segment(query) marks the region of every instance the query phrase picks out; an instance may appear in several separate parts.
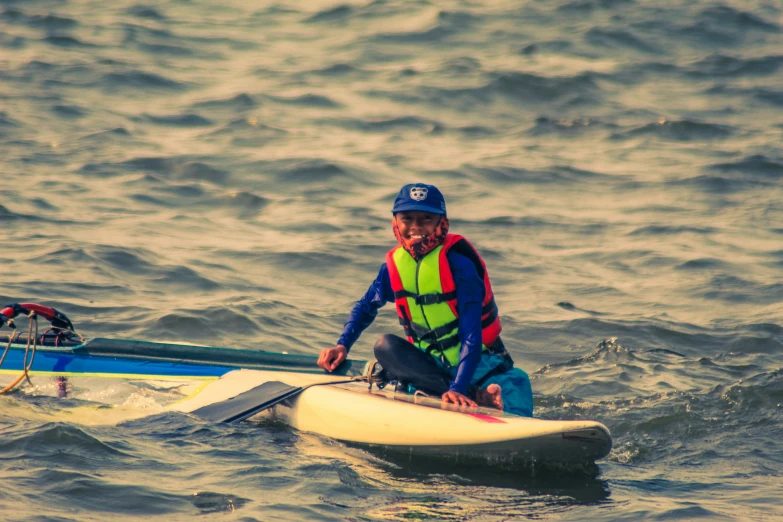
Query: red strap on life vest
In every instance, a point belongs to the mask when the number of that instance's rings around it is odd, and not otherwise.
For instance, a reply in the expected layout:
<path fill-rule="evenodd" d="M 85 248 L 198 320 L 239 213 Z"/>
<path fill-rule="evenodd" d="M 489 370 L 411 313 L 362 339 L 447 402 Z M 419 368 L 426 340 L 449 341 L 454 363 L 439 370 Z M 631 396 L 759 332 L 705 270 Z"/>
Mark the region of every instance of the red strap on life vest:
<path fill-rule="evenodd" d="M 472 244 L 463 236 L 455 234 L 448 234 L 444 243 L 444 247 L 441 252 L 440 265 L 441 283 L 445 292 L 447 286 L 451 289 L 455 288 L 453 277 L 446 255 L 450 250 L 459 244 L 464 243 L 468 248 L 460 248 L 460 253 L 470 258 L 474 263 L 478 262 L 482 270 L 485 295 L 482 304 L 482 341 L 485 346 L 492 346 L 500 335 L 502 328 L 500 320 L 494 300 L 494 295 L 485 262 Z M 452 308 L 456 317 L 459 317 L 456 307 L 456 299 Z M 489 324 L 485 324 L 493 314 L 495 317 Z"/>

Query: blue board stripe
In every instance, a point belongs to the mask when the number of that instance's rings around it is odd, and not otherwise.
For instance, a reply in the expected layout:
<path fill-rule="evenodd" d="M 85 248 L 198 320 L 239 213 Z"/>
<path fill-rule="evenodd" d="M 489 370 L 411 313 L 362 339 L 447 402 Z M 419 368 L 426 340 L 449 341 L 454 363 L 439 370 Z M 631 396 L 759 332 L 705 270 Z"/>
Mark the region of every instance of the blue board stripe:
<path fill-rule="evenodd" d="M 137 375 L 184 377 L 219 377 L 238 368 L 232 367 L 203 365 L 181 362 L 156 361 L 110 357 L 93 357 L 65 353 L 37 352 L 31 371 L 59 373 Z M 24 350 L 10 349 L 1 369 L 22 371 Z"/>

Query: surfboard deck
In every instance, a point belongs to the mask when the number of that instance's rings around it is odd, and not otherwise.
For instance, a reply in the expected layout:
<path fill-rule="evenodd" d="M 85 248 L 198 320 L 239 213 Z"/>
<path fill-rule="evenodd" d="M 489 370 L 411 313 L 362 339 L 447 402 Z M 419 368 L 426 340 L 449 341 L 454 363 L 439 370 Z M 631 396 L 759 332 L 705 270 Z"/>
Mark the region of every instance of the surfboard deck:
<path fill-rule="evenodd" d="M 486 408 L 473 408 L 445 405 L 437 398 L 414 396 L 389 390 L 368 389 L 368 383 L 356 382 L 309 388 L 251 419 L 274 419 L 299 430 L 315 433 L 341 441 L 378 447 L 401 453 L 472 458 L 557 463 L 589 463 L 606 456 L 611 451 L 611 436 L 606 426 L 594 421 L 580 420 L 568 421 L 527 418 Z M 170 410 L 191 413 L 210 404 L 228 400 L 270 381 L 280 381 L 293 386 L 306 386 L 315 382 L 340 381 L 345 377 L 252 370 L 235 370 L 204 386 L 194 397 L 172 406 Z"/>

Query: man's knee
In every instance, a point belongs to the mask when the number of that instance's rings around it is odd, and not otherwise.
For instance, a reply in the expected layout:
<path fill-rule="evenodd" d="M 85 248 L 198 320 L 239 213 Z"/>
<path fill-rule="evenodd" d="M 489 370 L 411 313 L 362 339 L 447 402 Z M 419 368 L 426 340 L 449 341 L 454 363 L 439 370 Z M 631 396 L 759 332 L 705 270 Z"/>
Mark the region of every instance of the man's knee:
<path fill-rule="evenodd" d="M 390 353 L 394 348 L 397 343 L 398 337 L 392 334 L 384 334 L 379 337 L 374 346 L 374 350 L 375 358 L 378 359 L 384 358 L 384 356 Z"/>

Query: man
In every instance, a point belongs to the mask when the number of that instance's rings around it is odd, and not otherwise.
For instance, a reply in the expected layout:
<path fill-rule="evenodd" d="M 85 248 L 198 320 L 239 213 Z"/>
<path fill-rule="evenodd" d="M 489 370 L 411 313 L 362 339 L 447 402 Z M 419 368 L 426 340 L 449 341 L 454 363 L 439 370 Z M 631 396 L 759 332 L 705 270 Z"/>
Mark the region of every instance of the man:
<path fill-rule="evenodd" d="M 394 202 L 392 226 L 399 245 L 390 251 L 375 280 L 353 309 L 336 346 L 323 349 L 317 364 L 331 373 L 347 358 L 348 351 L 377 315 L 377 310 L 388 302 L 394 302 L 407 339 L 392 335 L 384 335 L 376 342 L 374 350 L 376 358 L 390 377 L 427 393 L 439 395 L 444 402 L 465 406 L 490 406 L 523 416 L 532 416 L 533 404 L 530 382 L 526 372 L 515 368 L 500 339 L 501 325 L 486 267 L 479 254 L 464 237 L 450 233 L 444 197 L 435 186 L 417 183 L 403 186 Z"/>

